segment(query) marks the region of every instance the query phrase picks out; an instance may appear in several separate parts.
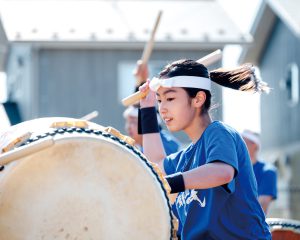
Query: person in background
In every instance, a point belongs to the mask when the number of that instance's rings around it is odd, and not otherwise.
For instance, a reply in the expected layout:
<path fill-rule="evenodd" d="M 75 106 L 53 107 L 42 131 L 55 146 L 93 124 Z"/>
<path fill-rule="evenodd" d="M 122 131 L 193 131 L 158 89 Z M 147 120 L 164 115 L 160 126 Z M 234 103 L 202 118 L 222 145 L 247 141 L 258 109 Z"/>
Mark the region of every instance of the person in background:
<path fill-rule="evenodd" d="M 132 105 L 128 107 L 127 107 L 123 113 L 123 116 L 125 120 L 125 129 L 129 136 L 135 140 L 135 146 L 139 148 L 139 150 L 143 151 L 142 142 L 142 135 L 138 133 L 138 106 L 136 105 Z M 179 141 L 160 126 L 161 122 L 159 115 L 157 115 L 160 131 L 160 135 L 164 146 L 164 150 L 165 150 L 167 154 L 171 154 L 180 150 L 181 145 Z"/>
<path fill-rule="evenodd" d="M 247 146 L 250 157 L 253 167 L 254 173 L 256 178 L 258 190 L 258 199 L 266 215 L 268 212 L 268 210 L 271 203 L 273 201 L 277 198 L 277 170 L 275 166 L 270 163 L 267 163 L 258 159 L 258 154 L 261 146 L 260 137 L 258 133 L 248 130 L 244 130 L 241 134 Z"/>
<path fill-rule="evenodd" d="M 142 150 L 142 135 L 138 134 L 138 107 L 133 105 L 132 105 L 128 107 L 127 107 L 123 113 L 123 117 L 125 120 L 125 130 L 130 137 L 135 140 L 135 145 L 141 152 Z"/>

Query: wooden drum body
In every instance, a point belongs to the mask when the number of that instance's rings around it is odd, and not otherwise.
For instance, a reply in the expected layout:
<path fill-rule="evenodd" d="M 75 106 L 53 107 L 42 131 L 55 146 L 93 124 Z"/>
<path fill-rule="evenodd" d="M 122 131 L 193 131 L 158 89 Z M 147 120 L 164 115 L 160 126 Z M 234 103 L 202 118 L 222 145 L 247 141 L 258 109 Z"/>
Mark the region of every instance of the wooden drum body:
<path fill-rule="evenodd" d="M 168 198 L 167 188 L 165 181 L 155 167 L 148 162 L 138 150 L 117 137 L 103 130 L 102 126 L 89 123 L 93 127 L 81 128 L 76 127 L 50 128 L 51 122 L 66 119 L 48 118 L 46 119 L 38 119 L 16 125 L 26 130 L 39 129 L 38 134 L 35 134 L 23 145 L 0 155 L 0 163 L 15 154 L 16 159 L 5 165 L 0 174 L 0 239 L 19 240 L 52 239 L 117 239 L 171 239 L 174 231 L 172 215 Z M 27 151 L 30 147 L 34 150 Z"/>

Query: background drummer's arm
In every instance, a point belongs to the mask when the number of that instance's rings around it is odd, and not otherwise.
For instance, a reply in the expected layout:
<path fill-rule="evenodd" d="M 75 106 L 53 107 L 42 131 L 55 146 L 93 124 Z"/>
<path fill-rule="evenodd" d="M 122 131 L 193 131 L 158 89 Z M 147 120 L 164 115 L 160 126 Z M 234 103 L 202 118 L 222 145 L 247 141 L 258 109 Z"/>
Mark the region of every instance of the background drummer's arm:
<path fill-rule="evenodd" d="M 266 215 L 268 211 L 268 208 L 273 199 L 273 197 L 268 195 L 262 195 L 258 197 L 259 202 L 265 213 Z"/>
<path fill-rule="evenodd" d="M 142 60 L 138 60 L 136 66 L 136 67 L 133 74 L 134 74 L 136 81 L 136 88 L 137 88 L 143 84 L 147 80 L 149 75 L 148 64 Z"/>
<path fill-rule="evenodd" d="M 162 140 L 159 133 L 150 133 L 148 134 L 143 134 L 143 148 L 145 156 L 149 159 L 148 160 L 154 163 L 158 164 L 159 167 L 165 176 L 165 173 L 163 165 L 163 161 L 166 156 L 166 154 L 163 145 Z"/>

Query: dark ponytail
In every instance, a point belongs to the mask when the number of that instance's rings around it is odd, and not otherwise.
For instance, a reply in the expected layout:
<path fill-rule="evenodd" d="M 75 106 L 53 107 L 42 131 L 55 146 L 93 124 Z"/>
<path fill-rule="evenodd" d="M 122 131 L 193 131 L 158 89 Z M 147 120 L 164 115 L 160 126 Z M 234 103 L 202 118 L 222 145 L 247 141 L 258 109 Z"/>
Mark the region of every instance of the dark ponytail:
<path fill-rule="evenodd" d="M 167 65 L 160 73 L 159 78 L 163 79 L 178 76 L 195 76 L 209 78 L 214 82 L 222 86 L 241 91 L 264 92 L 269 92 L 269 88 L 267 84 L 260 79 L 258 74 L 257 74 L 253 65 L 248 63 L 238 67 L 230 69 L 219 68 L 210 72 L 208 70 L 204 65 L 197 62 L 193 60 L 189 60 L 183 59 L 184 60 L 179 60 Z M 210 108 L 211 104 L 211 95 L 210 91 L 202 89 L 190 88 L 183 88 L 191 98 L 195 97 L 199 91 L 204 91 L 206 94 L 206 100 L 203 106 L 201 113 L 207 113 Z"/>
<path fill-rule="evenodd" d="M 269 88 L 267 84 L 261 80 L 255 68 L 252 64 L 247 63 L 236 68 L 230 69 L 219 68 L 210 72 L 210 79 L 214 82 L 222 86 L 237 90 L 243 91 L 262 92 L 269 92 Z"/>

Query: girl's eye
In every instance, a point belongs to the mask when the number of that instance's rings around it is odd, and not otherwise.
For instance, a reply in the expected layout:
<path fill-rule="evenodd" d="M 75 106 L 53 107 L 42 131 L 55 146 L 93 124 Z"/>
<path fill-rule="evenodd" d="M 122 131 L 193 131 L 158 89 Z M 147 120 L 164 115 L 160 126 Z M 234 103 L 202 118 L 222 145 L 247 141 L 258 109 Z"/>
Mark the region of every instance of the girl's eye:
<path fill-rule="evenodd" d="M 157 99 L 157 102 L 160 103 L 161 103 L 161 100 Z"/>
<path fill-rule="evenodd" d="M 171 101 L 175 99 L 173 98 L 167 98 L 167 101 Z"/>

